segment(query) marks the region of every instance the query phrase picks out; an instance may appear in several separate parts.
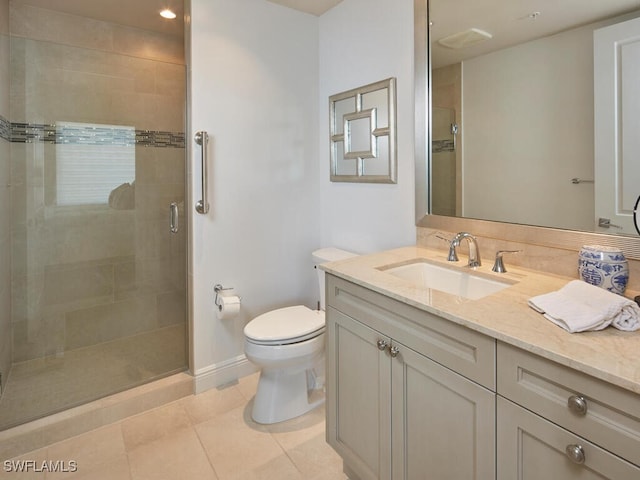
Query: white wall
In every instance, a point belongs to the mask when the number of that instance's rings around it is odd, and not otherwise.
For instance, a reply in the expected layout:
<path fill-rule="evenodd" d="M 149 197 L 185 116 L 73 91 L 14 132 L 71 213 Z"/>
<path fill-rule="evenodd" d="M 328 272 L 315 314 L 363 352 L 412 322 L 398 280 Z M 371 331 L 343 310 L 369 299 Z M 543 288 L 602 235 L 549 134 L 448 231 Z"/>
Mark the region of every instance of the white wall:
<path fill-rule="evenodd" d="M 318 18 L 261 0 L 192 0 L 191 69 L 191 129 L 208 131 L 211 136 L 209 178 L 211 211 L 205 216 L 194 213 L 192 217 L 191 281 L 193 296 L 194 373 L 201 379 L 198 390 L 243 374 L 243 326 L 253 317 L 275 307 L 300 302 L 314 308 L 318 290 L 310 252 L 320 246 L 317 101 L 318 95 Z M 217 283 L 234 287 L 242 297 L 241 316 L 234 320 L 219 320 L 215 317 L 213 286 Z M 188 208 L 200 197 L 199 148 L 191 152 L 192 175 L 190 179 L 194 197 Z"/>
<path fill-rule="evenodd" d="M 464 216 L 536 225 L 555 226 L 572 229 L 589 230 L 593 229 L 594 209 L 593 184 L 573 185 L 570 180 L 575 177 L 592 180 L 594 159 L 593 144 L 593 26 L 577 29 L 496 52 L 463 62 L 463 106 L 462 125 L 464 177 Z M 487 188 L 491 188 L 491 195 L 487 195 Z"/>
<path fill-rule="evenodd" d="M 416 236 L 414 210 L 414 160 L 413 51 L 413 0 L 345 0 L 320 18 L 319 149 L 319 160 L 321 197 L 322 243 L 339 247 L 361 253 L 414 244 Z M 396 185 L 333 183 L 329 182 L 329 96 L 390 77 L 397 77 L 397 123 L 398 179 Z"/>
<path fill-rule="evenodd" d="M 261 0 L 192 0 L 191 130 L 206 130 L 212 135 L 210 185 L 211 212 L 205 216 L 193 214 L 190 282 L 193 290 L 194 348 L 194 371 L 198 391 L 246 373 L 242 329 L 246 322 L 269 309 L 299 302 L 315 307 L 317 284 L 311 265 L 310 251 L 321 246 L 335 246 L 362 253 L 415 243 L 413 137 L 413 2 L 409 0 L 347 0 L 320 18 L 305 14 Z M 329 182 L 328 97 L 332 94 L 391 77 L 397 77 L 398 181 L 396 185 L 339 184 Z M 217 283 L 235 287 L 243 297 L 242 317 L 233 321 L 215 319 L 212 288 Z M 199 198 L 199 149 L 192 150 L 190 183 L 195 196 L 189 207 Z"/>

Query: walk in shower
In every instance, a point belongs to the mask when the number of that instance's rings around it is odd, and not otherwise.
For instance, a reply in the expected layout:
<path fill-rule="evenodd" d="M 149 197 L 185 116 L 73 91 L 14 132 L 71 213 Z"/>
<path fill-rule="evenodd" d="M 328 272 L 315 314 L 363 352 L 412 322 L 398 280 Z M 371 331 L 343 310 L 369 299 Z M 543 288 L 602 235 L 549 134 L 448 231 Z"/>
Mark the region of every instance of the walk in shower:
<path fill-rule="evenodd" d="M 0 430 L 117 392 L 187 368 L 186 288 L 185 131 L 186 73 L 182 31 L 163 20 L 157 30 L 150 22 L 132 24 L 144 3 L 151 19 L 168 3 L 151 0 L 131 2 L 114 1 L 0 0 Z M 170 207 L 180 215 L 177 232 L 170 230 Z M 182 2 L 178 2 L 178 20 L 182 22 Z M 136 12 L 116 12 L 120 8 L 136 8 Z"/>

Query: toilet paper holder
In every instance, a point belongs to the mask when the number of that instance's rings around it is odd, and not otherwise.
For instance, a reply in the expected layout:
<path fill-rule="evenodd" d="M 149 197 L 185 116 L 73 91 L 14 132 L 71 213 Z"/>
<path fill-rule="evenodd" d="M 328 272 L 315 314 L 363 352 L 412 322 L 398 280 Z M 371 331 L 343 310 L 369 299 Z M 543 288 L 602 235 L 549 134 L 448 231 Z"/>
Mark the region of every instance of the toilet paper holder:
<path fill-rule="evenodd" d="M 219 300 L 219 296 L 224 296 L 221 292 L 226 291 L 233 290 L 233 287 L 224 287 L 220 284 L 215 284 L 217 285 L 214 285 L 215 298 L 214 302 L 217 307 L 221 311 L 223 307 Z M 241 300 L 241 296 L 237 296 L 239 297 L 237 298 Z"/>

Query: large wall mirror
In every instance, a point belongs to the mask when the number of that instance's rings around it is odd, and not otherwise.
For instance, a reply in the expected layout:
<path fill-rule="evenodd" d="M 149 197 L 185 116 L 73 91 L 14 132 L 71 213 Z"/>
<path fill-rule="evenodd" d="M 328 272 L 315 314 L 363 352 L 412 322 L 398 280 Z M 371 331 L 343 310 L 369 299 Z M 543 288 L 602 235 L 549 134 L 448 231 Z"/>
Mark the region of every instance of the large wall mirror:
<path fill-rule="evenodd" d="M 415 0 L 416 96 L 416 189 L 417 225 L 436 226 L 439 218 L 464 218 L 573 231 L 623 236 L 634 242 L 639 238 L 632 219 L 633 206 L 640 193 L 640 72 L 640 0 L 560 0 L 553 2 L 498 0 Z"/>

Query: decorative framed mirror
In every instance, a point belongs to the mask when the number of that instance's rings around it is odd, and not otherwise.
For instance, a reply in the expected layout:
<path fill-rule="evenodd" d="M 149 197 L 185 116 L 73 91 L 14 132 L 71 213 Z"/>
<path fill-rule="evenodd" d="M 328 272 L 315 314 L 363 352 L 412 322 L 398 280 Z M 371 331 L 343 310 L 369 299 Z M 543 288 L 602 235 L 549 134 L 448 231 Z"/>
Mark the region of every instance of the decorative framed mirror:
<path fill-rule="evenodd" d="M 330 96 L 330 181 L 337 182 L 396 183 L 397 162 L 396 145 L 396 78 L 381 81 Z"/>

